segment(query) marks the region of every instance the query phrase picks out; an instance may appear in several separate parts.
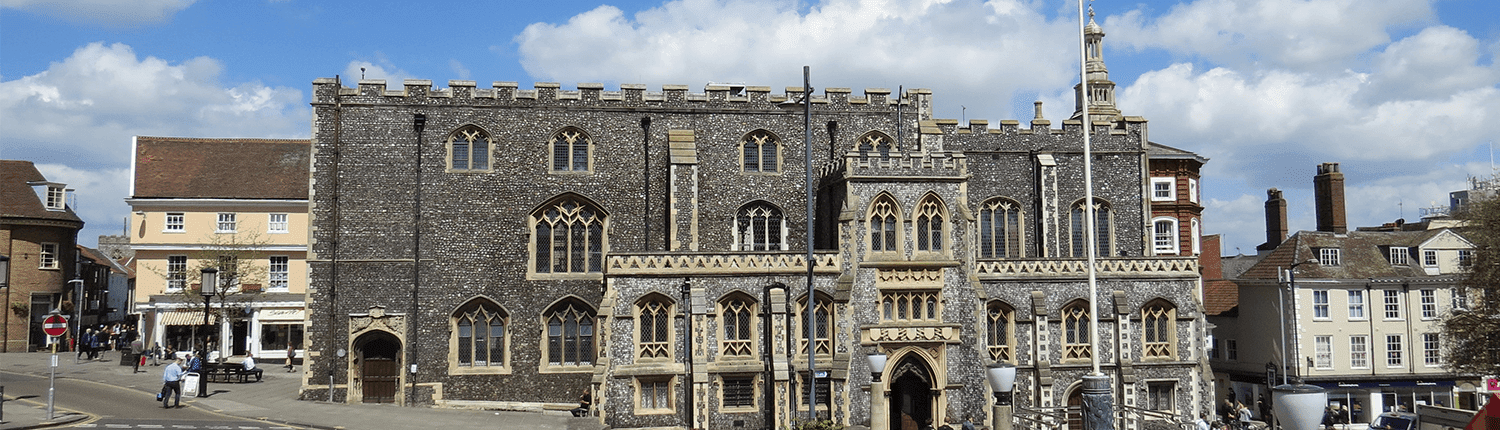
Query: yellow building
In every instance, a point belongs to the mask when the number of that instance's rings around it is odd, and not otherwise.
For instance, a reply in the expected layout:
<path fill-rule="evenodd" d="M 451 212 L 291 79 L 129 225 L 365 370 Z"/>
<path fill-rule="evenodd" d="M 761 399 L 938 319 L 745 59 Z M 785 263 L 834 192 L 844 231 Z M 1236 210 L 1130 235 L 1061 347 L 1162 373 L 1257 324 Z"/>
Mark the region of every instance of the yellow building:
<path fill-rule="evenodd" d="M 137 259 L 137 294 L 132 310 L 140 315 L 147 344 L 175 350 L 201 349 L 206 338 L 220 355 L 251 355 L 264 359 L 284 359 L 288 346 L 302 348 L 307 280 L 309 140 L 169 138 L 137 136 L 133 143 L 131 191 L 127 202 L 132 208 L 128 234 Z M 201 271 L 209 267 L 219 269 L 222 289 L 208 298 L 211 303 L 206 313 L 200 287 Z"/>

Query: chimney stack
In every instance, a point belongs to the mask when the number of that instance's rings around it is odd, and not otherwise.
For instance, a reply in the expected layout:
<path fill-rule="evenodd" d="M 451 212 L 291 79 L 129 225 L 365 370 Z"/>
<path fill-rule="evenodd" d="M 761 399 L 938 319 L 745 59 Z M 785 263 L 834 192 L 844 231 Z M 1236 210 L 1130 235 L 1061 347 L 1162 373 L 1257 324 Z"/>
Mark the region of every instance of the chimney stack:
<path fill-rule="evenodd" d="M 1347 227 L 1344 188 L 1344 177 L 1340 171 L 1338 163 L 1321 163 L 1317 169 L 1317 174 L 1314 178 L 1314 186 L 1317 227 L 1317 231 L 1330 232 L 1341 234 L 1347 233 Z"/>
<path fill-rule="evenodd" d="M 1267 242 L 1256 247 L 1257 251 L 1272 251 L 1285 241 L 1288 233 L 1287 212 L 1287 203 L 1281 191 L 1275 188 L 1270 188 L 1267 192 L 1268 196 L 1265 206 L 1266 230 Z"/>

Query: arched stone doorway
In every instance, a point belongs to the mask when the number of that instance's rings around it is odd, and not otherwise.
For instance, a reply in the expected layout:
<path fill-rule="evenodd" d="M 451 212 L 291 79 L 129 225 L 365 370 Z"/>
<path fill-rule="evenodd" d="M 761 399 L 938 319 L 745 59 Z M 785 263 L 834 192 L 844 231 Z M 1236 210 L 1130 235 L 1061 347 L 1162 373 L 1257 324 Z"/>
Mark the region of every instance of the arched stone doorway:
<path fill-rule="evenodd" d="M 1082 405 L 1082 385 L 1078 384 L 1069 389 L 1066 399 L 1067 430 L 1083 430 Z"/>
<path fill-rule="evenodd" d="M 935 421 L 934 408 L 936 388 L 932 371 L 924 359 L 916 354 L 907 354 L 894 368 L 891 373 L 890 394 L 890 430 L 919 430 L 926 427 L 927 423 Z"/>
<path fill-rule="evenodd" d="M 400 371 L 401 343 L 394 335 L 380 331 L 375 331 L 360 336 L 354 341 L 353 368 L 357 373 L 361 401 L 365 403 L 396 403 L 400 389 Z"/>

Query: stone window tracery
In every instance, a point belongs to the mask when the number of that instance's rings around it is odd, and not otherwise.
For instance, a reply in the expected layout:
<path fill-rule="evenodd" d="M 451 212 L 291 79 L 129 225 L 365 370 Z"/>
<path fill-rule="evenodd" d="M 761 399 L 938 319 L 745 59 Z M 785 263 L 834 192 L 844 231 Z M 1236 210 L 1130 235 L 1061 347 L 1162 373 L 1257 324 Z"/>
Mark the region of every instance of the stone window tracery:
<path fill-rule="evenodd" d="M 605 216 L 596 207 L 574 198 L 565 198 L 547 207 L 540 213 L 534 215 L 534 237 L 535 273 L 602 273 L 603 260 Z"/>
<path fill-rule="evenodd" d="M 754 202 L 741 208 L 737 214 L 735 226 L 735 249 L 746 251 L 766 251 L 785 250 L 784 235 L 785 226 L 782 212 L 777 208 L 765 202 Z"/>
<path fill-rule="evenodd" d="M 943 203 L 935 196 L 928 196 L 918 203 L 914 216 L 917 239 L 916 248 L 920 251 L 941 252 L 944 248 L 944 226 Z"/>
<path fill-rule="evenodd" d="M 899 209 L 895 202 L 888 196 L 881 195 L 872 205 L 869 216 L 870 242 L 871 250 L 875 252 L 892 252 L 898 250 L 899 240 Z"/>
<path fill-rule="evenodd" d="M 883 291 L 881 305 L 883 321 L 934 321 L 940 319 L 939 312 L 939 291 L 924 291 L 896 290 L 894 291 Z"/>
<path fill-rule="evenodd" d="M 1088 303 L 1083 301 L 1076 301 L 1062 309 L 1063 327 L 1064 332 L 1063 355 L 1063 360 L 1083 360 L 1090 359 L 1092 355 L 1090 319 L 1088 307 Z"/>
<path fill-rule="evenodd" d="M 547 347 L 546 362 L 551 366 L 590 366 L 594 363 L 595 349 L 595 336 L 594 311 L 586 306 L 571 301 L 558 304 L 544 315 Z"/>
<path fill-rule="evenodd" d="M 450 171 L 487 171 L 490 167 L 490 161 L 493 142 L 486 132 L 474 126 L 467 126 L 456 131 L 448 137 L 449 167 Z"/>
<path fill-rule="evenodd" d="M 979 238 L 980 258 L 1020 258 L 1024 256 L 1021 247 L 1021 218 L 1020 205 L 1011 199 L 998 198 L 987 202 L 980 208 L 979 225 Z"/>
<path fill-rule="evenodd" d="M 720 302 L 720 317 L 722 330 L 721 337 L 720 353 L 724 356 L 734 357 L 753 358 L 755 353 L 755 344 L 754 340 L 755 330 L 752 317 L 756 312 L 755 302 L 739 294 L 735 294 Z"/>
<path fill-rule="evenodd" d="M 1012 308 L 1001 302 L 996 301 L 990 303 L 987 308 L 986 330 L 986 340 L 991 362 L 1014 362 L 1013 346 L 1014 320 L 1014 312 Z"/>
<path fill-rule="evenodd" d="M 585 172 L 590 170 L 590 151 L 592 144 L 591 139 L 579 129 L 570 127 L 560 131 L 552 137 L 549 143 L 552 149 L 552 170 L 556 172 Z"/>
<path fill-rule="evenodd" d="M 831 355 L 833 350 L 832 334 L 833 330 L 833 304 L 827 297 L 817 296 L 814 305 L 814 336 L 816 347 L 815 355 Z M 796 315 L 799 350 L 805 356 L 808 350 L 806 308 L 807 304 L 806 295 L 798 302 L 798 311 Z"/>
<path fill-rule="evenodd" d="M 508 366 L 507 354 L 508 336 L 508 315 L 497 305 L 484 299 L 478 299 L 457 310 L 452 316 L 455 350 L 455 365 L 459 367 L 478 368 L 486 367 L 501 368 Z"/>
<path fill-rule="evenodd" d="M 639 339 L 637 345 L 638 357 L 644 359 L 670 359 L 672 354 L 671 348 L 671 311 L 672 307 L 669 302 L 658 297 L 653 297 L 639 304 L 637 308 L 638 314 L 637 330 L 639 334 Z"/>
<path fill-rule="evenodd" d="M 1146 359 L 1170 359 L 1175 357 L 1175 307 L 1161 300 L 1155 300 L 1142 308 L 1143 354 Z"/>
<path fill-rule="evenodd" d="M 1106 257 L 1114 255 L 1113 244 L 1112 212 L 1110 204 L 1096 198 L 1092 208 L 1096 218 L 1095 239 L 1097 247 L 1097 256 Z M 1087 233 L 1086 226 L 1087 222 L 1084 210 L 1086 204 L 1081 200 L 1072 206 L 1070 221 L 1071 256 L 1079 258 L 1087 257 Z"/>
<path fill-rule="evenodd" d="M 779 169 L 779 142 L 773 134 L 763 130 L 757 130 L 745 136 L 742 148 L 743 172 L 760 173 L 776 173 Z"/>

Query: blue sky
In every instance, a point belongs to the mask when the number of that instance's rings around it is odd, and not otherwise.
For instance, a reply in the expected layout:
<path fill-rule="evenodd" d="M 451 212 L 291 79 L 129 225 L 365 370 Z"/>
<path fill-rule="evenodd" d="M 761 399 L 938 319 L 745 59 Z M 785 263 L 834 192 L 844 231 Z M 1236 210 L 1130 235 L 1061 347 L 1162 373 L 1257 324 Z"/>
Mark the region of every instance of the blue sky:
<path fill-rule="evenodd" d="M 92 246 L 99 234 L 120 234 L 125 215 L 131 136 L 252 137 L 308 137 L 310 83 L 318 77 L 368 78 L 478 81 L 483 88 L 493 81 L 559 82 L 567 89 L 581 82 L 642 83 L 655 90 L 666 84 L 685 84 L 699 91 L 707 82 L 736 82 L 780 88 L 800 85 L 802 65 L 811 66 L 813 87 L 933 89 L 937 117 L 1029 121 L 1033 101 L 1042 100 L 1048 119 L 1065 118 L 1073 109 L 1071 88 L 1077 80 L 1077 2 L 1060 0 L 877 0 L 769 1 L 728 0 L 427 2 L 264 0 L 0 0 L 0 158 L 34 161 L 47 177 L 77 190 L 79 212 L 88 224 L 79 241 Z M 1092 4 L 1106 33 L 1105 57 L 1122 111 L 1150 119 L 1150 140 L 1200 153 L 1212 160 L 1204 167 L 1204 233 L 1225 235 L 1224 254 L 1251 253 L 1264 239 L 1263 204 L 1267 187 L 1286 191 L 1292 230 L 1314 229 L 1311 177 L 1321 162 L 1339 162 L 1345 174 L 1350 227 L 1419 218 L 1418 208 L 1445 204 L 1448 192 L 1464 188 L 1468 177 L 1492 175 L 1491 146 L 1500 126 L 1500 71 L 1493 60 L 1500 49 L 1499 5 L 1484 0 L 1100 0 Z"/>

